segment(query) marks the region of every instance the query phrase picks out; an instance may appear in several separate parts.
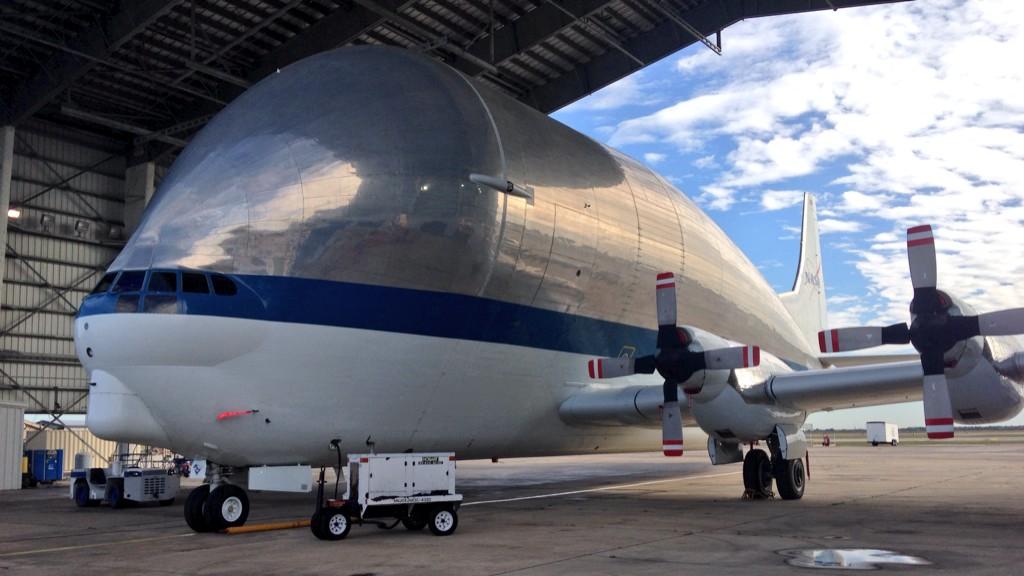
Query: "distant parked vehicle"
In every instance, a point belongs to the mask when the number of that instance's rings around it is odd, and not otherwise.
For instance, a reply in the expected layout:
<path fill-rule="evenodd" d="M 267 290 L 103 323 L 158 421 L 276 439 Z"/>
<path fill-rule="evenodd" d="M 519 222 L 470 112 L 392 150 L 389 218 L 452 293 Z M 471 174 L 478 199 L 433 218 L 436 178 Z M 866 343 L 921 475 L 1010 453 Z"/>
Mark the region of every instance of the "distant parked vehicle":
<path fill-rule="evenodd" d="M 895 447 L 899 442 L 899 433 L 897 424 L 882 421 L 866 422 L 867 440 L 873 446 L 877 446 L 880 444 L 889 444 Z"/>

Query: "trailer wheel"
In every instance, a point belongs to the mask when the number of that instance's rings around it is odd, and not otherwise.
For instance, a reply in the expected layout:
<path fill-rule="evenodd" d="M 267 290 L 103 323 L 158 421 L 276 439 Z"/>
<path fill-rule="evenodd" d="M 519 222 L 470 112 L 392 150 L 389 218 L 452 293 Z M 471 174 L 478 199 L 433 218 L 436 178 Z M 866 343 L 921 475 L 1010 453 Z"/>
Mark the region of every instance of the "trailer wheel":
<path fill-rule="evenodd" d="M 314 512 L 310 519 L 310 530 L 315 537 L 320 540 L 325 540 L 325 539 L 321 530 L 322 528 L 322 515 L 321 510 L 316 510 L 318 511 Z"/>
<path fill-rule="evenodd" d="M 187 497 L 184 506 L 184 514 L 187 525 L 194 531 L 199 533 L 208 532 L 211 530 L 205 519 L 205 505 L 210 493 L 210 484 L 202 484 L 191 491 Z"/>
<path fill-rule="evenodd" d="M 458 523 L 458 519 L 457 514 L 453 508 L 447 507 L 437 507 L 432 512 L 428 523 L 432 533 L 437 536 L 447 536 L 453 533 L 457 527 Z"/>
<path fill-rule="evenodd" d="M 334 541 L 344 539 L 349 533 L 351 526 L 351 522 L 347 513 L 340 510 L 333 510 L 329 509 L 318 513 L 320 526 L 318 532 L 314 532 L 314 535 L 321 539 Z"/>
<path fill-rule="evenodd" d="M 95 499 L 90 499 L 89 487 L 87 483 L 81 479 L 75 482 L 74 497 L 75 502 L 78 507 L 92 507 L 98 505 L 99 501 Z"/>
<path fill-rule="evenodd" d="M 895 439 L 891 440 L 891 445 L 894 447 L 896 447 L 898 443 L 899 442 Z"/>

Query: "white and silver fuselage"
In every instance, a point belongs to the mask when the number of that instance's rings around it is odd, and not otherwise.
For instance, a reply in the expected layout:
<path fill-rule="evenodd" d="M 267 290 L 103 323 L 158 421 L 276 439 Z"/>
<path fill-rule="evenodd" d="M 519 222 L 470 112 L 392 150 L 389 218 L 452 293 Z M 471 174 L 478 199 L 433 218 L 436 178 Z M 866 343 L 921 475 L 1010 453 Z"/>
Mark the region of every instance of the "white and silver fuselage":
<path fill-rule="evenodd" d="M 326 462 L 333 458 L 327 443 L 337 437 L 345 450 L 363 450 L 368 439 L 385 452 L 453 450 L 466 458 L 656 449 L 656 429 L 568 425 L 558 415 L 558 406 L 588 383 L 586 358 L 653 351 L 655 342 L 653 279 L 659 270 L 677 273 L 680 323 L 764 348 L 767 371 L 819 366 L 815 354 L 770 286 L 731 241 L 694 203 L 648 168 L 439 63 L 396 49 L 361 47 L 328 52 L 292 65 L 241 95 L 196 136 L 168 174 L 128 245 L 111 267 L 113 288 L 88 297 L 76 321 L 76 347 L 92 381 L 87 425 L 100 436 L 167 446 L 182 453 L 234 465 Z M 765 437 L 779 421 L 802 423 L 803 411 L 748 406 L 722 376 L 691 398 L 689 416 L 728 428 L 736 439 Z M 532 200 L 477 184 L 470 174 L 490 176 L 532 188 Z M 626 378 L 617 385 L 660 384 L 656 376 Z M 234 287 L 235 294 L 216 294 L 214 280 Z M 154 275 L 178 284 L 161 292 Z"/>

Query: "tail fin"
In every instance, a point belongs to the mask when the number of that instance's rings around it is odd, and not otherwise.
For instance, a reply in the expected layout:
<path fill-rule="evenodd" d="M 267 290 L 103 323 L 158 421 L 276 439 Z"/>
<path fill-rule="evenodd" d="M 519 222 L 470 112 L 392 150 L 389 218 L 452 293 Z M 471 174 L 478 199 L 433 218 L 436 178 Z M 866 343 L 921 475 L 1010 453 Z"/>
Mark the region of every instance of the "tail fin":
<path fill-rule="evenodd" d="M 799 264 L 792 291 L 780 294 L 780 299 L 800 329 L 811 349 L 816 349 L 817 335 L 819 331 L 827 328 L 826 296 L 821 261 L 821 253 L 814 197 L 806 192 L 804 196 Z"/>

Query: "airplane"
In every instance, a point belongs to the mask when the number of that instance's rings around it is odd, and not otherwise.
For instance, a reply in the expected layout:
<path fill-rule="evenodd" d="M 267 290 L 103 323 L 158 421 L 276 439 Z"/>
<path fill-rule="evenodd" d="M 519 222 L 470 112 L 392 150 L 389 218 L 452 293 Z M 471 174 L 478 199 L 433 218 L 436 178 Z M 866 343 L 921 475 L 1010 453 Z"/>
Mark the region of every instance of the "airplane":
<path fill-rule="evenodd" d="M 215 117 L 178 156 L 125 248 L 81 306 L 75 325 L 76 351 L 91 380 L 86 424 L 98 437 L 166 447 L 204 462 L 207 483 L 191 492 L 183 508 L 189 527 L 200 532 L 245 524 L 250 507 L 246 489 L 309 491 L 311 466 L 334 465 L 340 451 L 453 451 L 465 459 L 645 451 L 660 444 L 668 457 L 683 454 L 682 422 L 706 430 L 708 455 L 715 466 L 743 462 L 744 490 L 755 497 L 771 495 L 773 481 L 783 499 L 801 499 L 806 483 L 804 421 L 813 412 L 924 399 L 930 438 L 952 437 L 954 423 L 1002 422 L 1021 412 L 1024 348 L 1011 334 L 1024 333 L 1024 311 L 1014 310 L 975 316 L 967 304 L 938 289 L 932 229 L 910 228 L 907 242 L 914 289 L 911 325 L 828 330 L 814 198 L 805 197 L 798 271 L 791 291 L 778 295 L 737 247 L 694 202 L 650 168 L 439 62 L 397 47 L 359 46 L 321 53 L 282 69 L 246 92 Z M 922 354 L 896 363 L 877 357 L 849 360 L 831 353 L 908 341 Z"/>

